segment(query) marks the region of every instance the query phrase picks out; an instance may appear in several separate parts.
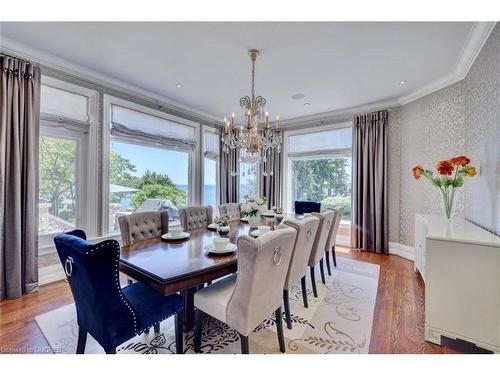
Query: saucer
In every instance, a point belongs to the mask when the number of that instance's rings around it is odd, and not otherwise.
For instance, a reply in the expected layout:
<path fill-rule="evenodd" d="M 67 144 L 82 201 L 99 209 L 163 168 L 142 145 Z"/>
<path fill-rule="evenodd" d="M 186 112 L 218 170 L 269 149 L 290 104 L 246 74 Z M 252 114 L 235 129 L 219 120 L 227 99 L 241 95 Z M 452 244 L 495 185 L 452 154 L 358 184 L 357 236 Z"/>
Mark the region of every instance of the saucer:
<path fill-rule="evenodd" d="M 174 240 L 185 239 L 190 237 L 190 233 L 184 232 L 180 233 L 178 236 L 172 236 L 171 232 L 164 234 L 160 237 L 163 239 L 168 240 Z"/>
<path fill-rule="evenodd" d="M 249 221 L 247 217 L 242 217 L 241 216 L 240 221 L 244 222 L 248 222 Z"/>
<path fill-rule="evenodd" d="M 232 243 L 228 243 L 228 244 L 225 250 L 221 251 L 216 250 L 213 245 L 214 244 L 209 244 L 204 247 L 205 250 L 212 254 L 225 254 L 234 252 L 237 248 L 237 246 L 236 245 Z"/>
<path fill-rule="evenodd" d="M 266 212 L 262 214 L 262 216 L 267 217 L 274 217 L 275 215 L 275 213 L 273 212 Z"/>
<path fill-rule="evenodd" d="M 216 230 L 218 227 L 219 226 L 215 223 L 212 223 L 207 226 L 208 229 L 212 229 Z"/>
<path fill-rule="evenodd" d="M 250 236 L 251 235 L 255 237 L 258 237 L 264 234 L 269 232 L 270 231 L 264 232 L 258 229 L 256 230 L 252 230 L 254 231 L 250 232 Z"/>

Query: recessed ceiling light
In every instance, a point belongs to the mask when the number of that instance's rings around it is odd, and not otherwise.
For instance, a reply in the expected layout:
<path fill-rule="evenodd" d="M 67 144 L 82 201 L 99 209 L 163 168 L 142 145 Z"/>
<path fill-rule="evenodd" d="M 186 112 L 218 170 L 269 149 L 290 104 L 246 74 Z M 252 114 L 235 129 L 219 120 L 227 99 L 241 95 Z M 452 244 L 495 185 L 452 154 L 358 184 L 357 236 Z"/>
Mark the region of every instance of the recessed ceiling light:
<path fill-rule="evenodd" d="M 407 82 L 407 80 L 403 80 L 398 83 L 401 85 L 405 85 Z"/>
<path fill-rule="evenodd" d="M 301 93 L 299 93 L 292 95 L 292 97 L 291 98 L 295 100 L 300 100 L 304 98 L 305 98 L 305 94 Z"/>
<path fill-rule="evenodd" d="M 311 106 L 311 103 L 304 103 L 304 106 L 307 107 Z"/>
<path fill-rule="evenodd" d="M 181 84 L 176 84 L 177 89 L 178 88 L 182 88 L 184 86 Z"/>

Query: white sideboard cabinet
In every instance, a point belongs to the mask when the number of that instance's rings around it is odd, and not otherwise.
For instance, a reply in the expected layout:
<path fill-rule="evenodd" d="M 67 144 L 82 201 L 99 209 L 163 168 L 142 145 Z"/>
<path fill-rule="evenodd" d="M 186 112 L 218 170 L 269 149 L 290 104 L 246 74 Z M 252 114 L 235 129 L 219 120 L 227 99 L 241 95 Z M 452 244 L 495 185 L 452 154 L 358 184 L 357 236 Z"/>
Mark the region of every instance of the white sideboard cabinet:
<path fill-rule="evenodd" d="M 441 336 L 468 341 L 482 348 L 500 353 L 500 237 L 493 234 L 463 219 L 448 222 L 444 217 L 437 215 L 423 215 L 417 214 L 415 220 L 415 270 L 421 274 L 425 284 L 425 340 L 441 345 Z"/>

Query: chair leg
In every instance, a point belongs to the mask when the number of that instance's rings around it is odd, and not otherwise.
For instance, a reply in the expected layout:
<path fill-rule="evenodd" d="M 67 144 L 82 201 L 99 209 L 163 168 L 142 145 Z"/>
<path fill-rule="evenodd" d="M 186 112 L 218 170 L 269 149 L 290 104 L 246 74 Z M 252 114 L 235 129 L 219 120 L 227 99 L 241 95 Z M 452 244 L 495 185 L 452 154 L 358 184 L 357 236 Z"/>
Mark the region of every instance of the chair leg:
<path fill-rule="evenodd" d="M 324 264 L 323 259 L 321 259 L 319 265 L 320 263 L 320 269 L 321 279 L 323 284 L 326 284 L 324 269 Z"/>
<path fill-rule="evenodd" d="M 335 244 L 332 248 L 332 253 L 333 263 L 334 267 L 337 267 L 336 255 L 335 248 Z"/>
<path fill-rule="evenodd" d="M 183 354 L 183 339 L 184 341 L 183 334 L 183 311 L 181 310 L 176 313 L 174 318 L 175 332 L 176 350 L 176 354 Z"/>
<path fill-rule="evenodd" d="M 285 317 L 288 329 L 292 329 L 292 324 L 290 311 L 289 300 L 289 291 L 285 289 L 283 291 L 283 297 L 285 312 Z"/>
<path fill-rule="evenodd" d="M 241 334 L 239 334 L 241 343 L 241 350 L 242 354 L 249 354 L 249 347 L 248 336 L 245 336 Z"/>
<path fill-rule="evenodd" d="M 306 287 L 306 276 L 304 275 L 301 279 L 301 287 L 302 291 L 303 303 L 305 308 L 308 308 L 307 288 Z"/>
<path fill-rule="evenodd" d="M 154 331 L 155 333 L 159 333 L 160 331 L 160 323 L 156 323 L 155 325 L 154 323 Z"/>
<path fill-rule="evenodd" d="M 315 270 L 313 265 L 312 267 L 310 267 L 311 282 L 312 284 L 313 294 L 317 299 L 318 295 L 316 286 L 315 275 Z"/>
<path fill-rule="evenodd" d="M 285 354 L 285 345 L 283 329 L 282 313 L 281 306 L 275 311 L 276 326 L 280 351 Z"/>
<path fill-rule="evenodd" d="M 204 314 L 200 309 L 196 309 L 195 312 L 195 325 L 194 346 L 194 352 L 199 353 L 201 349 L 202 333 Z"/>
<path fill-rule="evenodd" d="M 77 345 L 76 354 L 84 354 L 85 350 L 87 336 L 87 332 L 86 331 L 79 327 L 78 334 L 78 338 Z"/>
<path fill-rule="evenodd" d="M 331 276 L 331 272 L 330 259 L 329 252 L 325 252 L 325 256 L 326 262 L 327 267 L 328 275 Z"/>

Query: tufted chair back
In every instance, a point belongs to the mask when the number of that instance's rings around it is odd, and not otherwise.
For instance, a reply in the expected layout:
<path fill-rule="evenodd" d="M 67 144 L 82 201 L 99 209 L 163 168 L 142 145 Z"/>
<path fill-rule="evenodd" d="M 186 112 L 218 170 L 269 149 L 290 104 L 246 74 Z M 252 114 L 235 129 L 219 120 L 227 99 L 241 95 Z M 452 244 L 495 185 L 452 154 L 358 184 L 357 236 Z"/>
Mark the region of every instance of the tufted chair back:
<path fill-rule="evenodd" d="M 54 240 L 59 257 L 67 276 L 76 306 L 78 325 L 83 329 L 88 332 L 105 348 L 115 347 L 119 344 L 129 339 L 130 333 L 137 333 L 137 324 L 135 312 L 123 293 L 119 283 L 119 265 L 120 247 L 118 242 L 114 240 L 107 240 L 97 244 L 92 244 L 86 241 L 86 234 L 80 230 L 75 230 L 70 232 L 56 236 Z"/>
<path fill-rule="evenodd" d="M 241 216 L 240 211 L 240 204 L 238 203 L 228 203 L 220 206 L 219 207 L 219 214 L 222 215 L 228 215 L 230 219 L 230 221 L 233 221 L 240 220 Z"/>
<path fill-rule="evenodd" d="M 336 243 L 336 239 L 343 214 L 343 207 L 336 207 L 334 210 L 335 213 L 333 221 L 333 225 L 331 227 L 329 235 L 326 243 L 325 250 L 325 251 L 329 252 Z"/>
<path fill-rule="evenodd" d="M 151 212 L 141 212 L 122 216 L 118 218 L 123 246 L 130 245 L 137 242 L 146 240 L 147 239 L 159 237 L 168 232 L 168 228 L 169 216 L 167 211 L 155 211 Z"/>
<path fill-rule="evenodd" d="M 320 220 L 316 217 L 312 216 L 299 221 L 286 219 L 278 228 L 282 228 L 287 226 L 294 228 L 297 232 L 292 254 L 289 268 L 285 282 L 285 290 L 289 290 L 304 276 L 307 269 L 308 262 L 315 239 Z"/>
<path fill-rule="evenodd" d="M 319 212 L 317 213 L 321 212 L 321 204 L 320 202 L 310 201 L 295 201 L 294 203 L 295 213 L 300 215 L 306 213 Z"/>
<path fill-rule="evenodd" d="M 192 206 L 185 208 L 179 210 L 179 215 L 181 224 L 184 230 L 192 230 L 200 228 L 204 228 L 213 222 L 213 208 L 210 206 Z"/>
<path fill-rule="evenodd" d="M 331 210 L 327 210 L 322 213 L 312 213 L 313 216 L 317 217 L 320 221 L 313 246 L 311 252 L 309 259 L 308 265 L 312 267 L 316 265 L 324 256 L 324 252 L 331 226 L 334 224 L 334 220 L 335 212 Z"/>
<path fill-rule="evenodd" d="M 241 334 L 247 336 L 264 320 L 279 307 L 281 306 L 283 289 L 291 257 L 296 234 L 295 228 L 288 228 L 271 231 L 255 239 L 245 235 L 238 238 L 238 270 L 236 284 L 232 295 L 229 300 L 226 311 L 227 323 Z"/>

